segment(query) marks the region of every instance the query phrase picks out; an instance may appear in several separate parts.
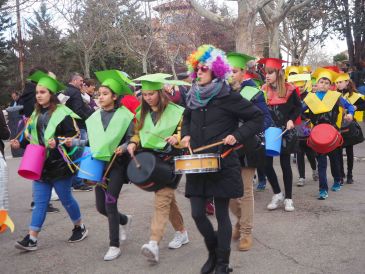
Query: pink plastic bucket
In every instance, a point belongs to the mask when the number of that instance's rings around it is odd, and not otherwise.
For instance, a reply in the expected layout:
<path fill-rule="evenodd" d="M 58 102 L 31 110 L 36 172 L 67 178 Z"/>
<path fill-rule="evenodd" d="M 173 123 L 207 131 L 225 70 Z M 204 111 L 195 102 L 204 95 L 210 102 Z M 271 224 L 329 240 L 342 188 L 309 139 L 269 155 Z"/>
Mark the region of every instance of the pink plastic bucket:
<path fill-rule="evenodd" d="M 41 177 L 42 172 L 44 164 L 46 157 L 46 148 L 43 146 L 38 145 L 34 144 L 28 144 L 26 148 L 18 170 L 18 174 L 23 177 L 27 179 L 34 180 L 39 180 Z"/>

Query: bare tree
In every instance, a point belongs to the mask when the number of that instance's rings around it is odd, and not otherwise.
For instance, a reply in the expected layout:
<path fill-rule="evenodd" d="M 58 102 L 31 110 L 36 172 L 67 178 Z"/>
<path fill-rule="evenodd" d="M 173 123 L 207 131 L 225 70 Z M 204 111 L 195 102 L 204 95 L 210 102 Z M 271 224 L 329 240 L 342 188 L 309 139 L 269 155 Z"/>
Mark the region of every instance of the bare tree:
<path fill-rule="evenodd" d="M 272 0 L 236 0 L 238 7 L 238 14 L 237 18 L 232 18 L 219 15 L 221 14 L 214 13 L 210 11 L 205 8 L 195 0 L 190 0 L 190 2 L 197 12 L 202 16 L 214 22 L 222 25 L 228 28 L 234 29 L 235 41 L 236 46 L 236 50 L 240 52 L 244 52 L 248 54 L 254 54 L 254 47 L 253 49 L 254 42 L 254 28 L 256 24 L 256 20 L 258 11 L 264 8 L 268 3 L 272 2 Z"/>
<path fill-rule="evenodd" d="M 295 0 L 287 0 L 289 1 L 281 0 L 275 0 L 265 6 L 260 7 L 259 10 L 260 16 L 267 29 L 269 38 L 269 56 L 278 58 L 280 53 L 280 25 L 288 14 L 294 12 L 303 8 L 313 0 L 305 0 L 295 4 Z"/>

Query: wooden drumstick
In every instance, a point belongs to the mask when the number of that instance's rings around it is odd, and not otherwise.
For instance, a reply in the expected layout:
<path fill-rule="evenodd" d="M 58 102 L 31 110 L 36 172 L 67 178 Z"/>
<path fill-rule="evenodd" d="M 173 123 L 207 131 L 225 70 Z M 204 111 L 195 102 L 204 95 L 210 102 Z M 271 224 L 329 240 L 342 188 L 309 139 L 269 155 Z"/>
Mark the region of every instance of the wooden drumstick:
<path fill-rule="evenodd" d="M 280 137 L 284 135 L 289 129 L 287 129 L 283 131 L 274 141 L 278 141 L 276 140 L 280 139 Z"/>
<path fill-rule="evenodd" d="M 138 169 L 141 168 L 141 165 L 134 155 L 133 154 L 132 158 L 134 161 L 136 165 L 136 166 Z"/>
<path fill-rule="evenodd" d="M 199 152 L 210 148 L 224 144 L 224 141 L 221 141 L 208 145 L 197 148 L 193 150 L 194 154 L 196 152 Z"/>
<path fill-rule="evenodd" d="M 104 181 L 106 178 L 106 177 L 108 174 L 116 158 L 117 154 L 114 153 L 113 157 L 109 164 L 107 169 L 104 174 L 103 179 Z"/>
<path fill-rule="evenodd" d="M 191 156 L 192 154 L 193 156 L 193 152 L 189 143 L 188 148 Z"/>
<path fill-rule="evenodd" d="M 243 147 L 243 145 L 241 144 L 239 145 L 238 145 L 229 149 L 222 154 L 221 153 L 221 158 L 223 159 L 227 157 L 230 153 Z"/>

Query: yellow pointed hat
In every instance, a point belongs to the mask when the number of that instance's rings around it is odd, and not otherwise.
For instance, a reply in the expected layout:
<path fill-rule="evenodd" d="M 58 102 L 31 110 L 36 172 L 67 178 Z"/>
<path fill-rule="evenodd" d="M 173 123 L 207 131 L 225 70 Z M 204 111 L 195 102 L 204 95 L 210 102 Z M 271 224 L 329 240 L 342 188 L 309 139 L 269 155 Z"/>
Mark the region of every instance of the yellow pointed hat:
<path fill-rule="evenodd" d="M 347 73 L 340 73 L 338 74 L 337 74 L 335 79 L 334 80 L 335 83 L 342 81 L 350 80 L 350 75 Z"/>
<path fill-rule="evenodd" d="M 333 83 L 336 77 L 337 73 L 331 70 L 324 68 L 317 68 L 312 75 L 316 80 L 317 83 L 321 78 L 325 78 L 329 80 L 330 80 L 331 83 Z"/>

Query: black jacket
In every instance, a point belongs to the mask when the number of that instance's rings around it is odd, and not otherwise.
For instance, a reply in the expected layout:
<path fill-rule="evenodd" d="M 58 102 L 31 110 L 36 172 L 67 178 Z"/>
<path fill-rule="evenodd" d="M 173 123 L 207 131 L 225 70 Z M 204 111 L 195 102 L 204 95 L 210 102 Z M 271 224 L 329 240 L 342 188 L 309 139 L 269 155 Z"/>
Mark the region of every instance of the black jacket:
<path fill-rule="evenodd" d="M 85 120 L 95 111 L 89 107 L 89 105 L 84 103 L 82 99 L 81 92 L 79 89 L 72 85 L 68 84 L 64 94 L 70 97 L 66 102 L 66 106 L 68 107 L 74 112 L 82 118 L 77 120 L 77 122 L 79 128 L 86 129 Z"/>
<path fill-rule="evenodd" d="M 212 99 L 207 106 L 194 110 L 186 109 L 184 113 L 184 117 L 182 129 L 182 137 L 189 135 L 191 138 L 190 142 L 193 149 L 202 146 L 214 143 L 220 141 L 230 134 L 234 135 L 238 142 L 243 143 L 261 131 L 263 126 L 263 115 L 261 110 L 245 99 L 238 93 L 232 93 L 221 98 Z M 237 198 L 242 197 L 243 193 L 243 185 L 240 172 L 241 168 L 237 153 L 233 152 L 227 157 L 221 160 L 221 171 L 214 173 L 188 174 L 187 179 L 185 196 L 189 197 L 193 196 L 208 197 Z M 228 147 L 218 146 L 199 153 L 216 153 L 221 154 Z M 239 121 L 243 121 L 243 123 L 239 128 Z"/>
<path fill-rule="evenodd" d="M 22 105 L 24 107 L 23 108 L 19 113 L 29 118 L 34 110 L 36 101 L 36 84 L 32 82 L 29 81 L 25 83 L 25 86 L 23 92 L 18 101 L 18 105 Z"/>
<path fill-rule="evenodd" d="M 2 111 L 3 110 L 0 110 L 1 114 L 0 112 L 0 150 L 4 157 L 4 144 L 2 140 L 6 140 L 10 138 L 10 131 L 6 123 L 4 115 Z"/>

